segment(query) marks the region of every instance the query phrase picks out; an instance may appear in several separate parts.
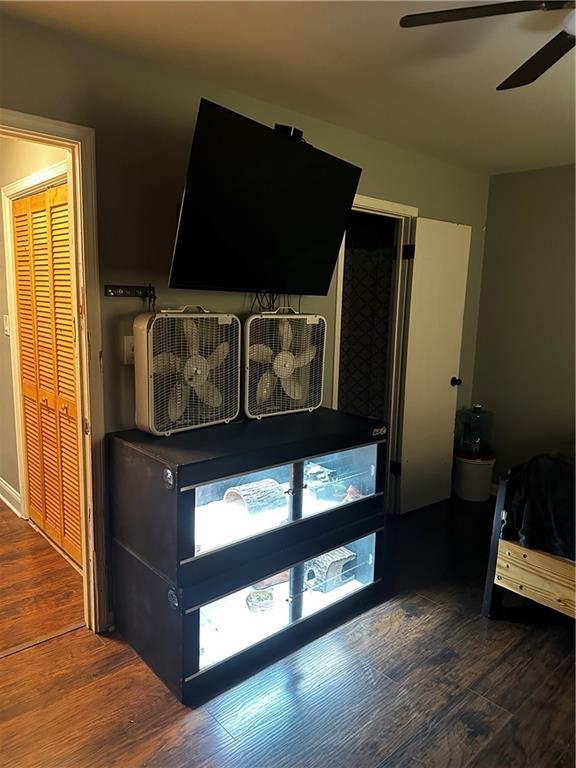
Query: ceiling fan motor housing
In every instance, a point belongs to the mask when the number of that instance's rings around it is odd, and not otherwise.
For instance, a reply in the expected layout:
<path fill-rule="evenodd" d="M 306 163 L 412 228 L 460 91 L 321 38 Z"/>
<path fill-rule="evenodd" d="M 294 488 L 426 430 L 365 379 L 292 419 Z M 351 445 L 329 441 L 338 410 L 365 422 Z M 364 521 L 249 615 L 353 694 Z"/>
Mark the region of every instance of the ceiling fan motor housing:
<path fill-rule="evenodd" d="M 240 407 L 240 357 L 241 335 L 240 320 L 234 315 L 205 312 L 189 312 L 185 309 L 141 314 L 135 318 L 133 327 L 134 339 L 136 422 L 138 428 L 158 436 L 228 422 L 237 417 Z"/>
<path fill-rule="evenodd" d="M 250 418 L 260 419 L 264 417 L 303 411 L 311 411 L 321 406 L 323 394 L 323 374 L 326 328 L 326 319 L 319 315 L 278 312 L 256 314 L 248 318 L 245 325 L 245 373 L 244 406 L 246 415 Z"/>

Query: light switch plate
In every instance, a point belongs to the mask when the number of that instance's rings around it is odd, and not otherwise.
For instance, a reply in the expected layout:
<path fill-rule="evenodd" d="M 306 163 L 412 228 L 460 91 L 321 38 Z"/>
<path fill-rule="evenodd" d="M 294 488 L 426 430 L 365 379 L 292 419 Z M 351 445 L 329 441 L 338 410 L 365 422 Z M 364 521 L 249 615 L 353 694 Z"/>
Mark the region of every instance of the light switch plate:
<path fill-rule="evenodd" d="M 9 315 L 5 314 L 4 316 L 3 314 L 3 331 L 5 336 L 10 336 L 10 330 Z"/>

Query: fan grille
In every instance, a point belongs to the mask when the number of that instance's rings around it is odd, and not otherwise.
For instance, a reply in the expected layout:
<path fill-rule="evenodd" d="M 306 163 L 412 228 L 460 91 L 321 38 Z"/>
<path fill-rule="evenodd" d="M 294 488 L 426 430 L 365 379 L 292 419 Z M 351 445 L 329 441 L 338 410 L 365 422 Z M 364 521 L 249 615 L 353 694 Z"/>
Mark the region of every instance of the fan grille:
<path fill-rule="evenodd" d="M 240 344 L 240 324 L 238 318 L 232 315 L 204 314 L 156 315 L 151 327 L 149 335 L 152 421 L 155 432 L 165 434 L 230 421 L 237 416 L 239 408 Z"/>
<path fill-rule="evenodd" d="M 323 368 L 326 322 L 323 317 L 316 315 L 256 315 L 249 318 L 246 325 L 245 408 L 247 417 L 256 418 L 315 409 L 321 405 L 323 393 Z"/>

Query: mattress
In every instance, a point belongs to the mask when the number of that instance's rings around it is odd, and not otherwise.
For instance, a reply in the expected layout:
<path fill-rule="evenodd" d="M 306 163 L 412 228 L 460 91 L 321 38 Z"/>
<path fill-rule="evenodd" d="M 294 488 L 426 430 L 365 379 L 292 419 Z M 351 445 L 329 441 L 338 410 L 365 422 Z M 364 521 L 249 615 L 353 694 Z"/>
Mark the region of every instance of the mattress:
<path fill-rule="evenodd" d="M 502 532 L 502 539 L 517 541 L 527 548 L 540 550 L 575 561 L 575 535 L 574 459 L 564 455 L 540 454 L 532 458 L 510 476 L 508 480 L 505 507 L 507 512 L 506 519 Z"/>

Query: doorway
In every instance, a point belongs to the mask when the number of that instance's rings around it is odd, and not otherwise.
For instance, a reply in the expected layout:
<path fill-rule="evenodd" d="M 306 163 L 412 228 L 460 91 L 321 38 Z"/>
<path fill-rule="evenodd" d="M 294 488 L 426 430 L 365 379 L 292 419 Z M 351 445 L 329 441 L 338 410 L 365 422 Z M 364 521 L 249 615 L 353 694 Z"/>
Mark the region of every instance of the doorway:
<path fill-rule="evenodd" d="M 338 407 L 346 412 L 382 420 L 389 420 L 389 395 L 392 347 L 391 336 L 394 302 L 394 287 L 398 232 L 399 228 L 397 219 L 364 211 L 353 210 L 350 216 L 345 237 L 341 314 L 339 374 L 338 379 Z"/>
<path fill-rule="evenodd" d="M 388 425 L 386 464 L 388 477 L 401 448 L 401 418 L 402 412 L 407 276 L 402 259 L 404 246 L 410 241 L 413 223 L 419 212 L 415 207 L 356 194 L 350 220 L 338 258 L 334 346 L 334 372 L 332 385 L 332 407 L 387 421 Z M 395 506 L 395 492 L 392 482 L 387 482 L 387 498 L 391 509 Z"/>
<path fill-rule="evenodd" d="M 106 596 L 102 470 L 103 413 L 100 350 L 99 286 L 96 251 L 93 136 L 92 130 L 0 109 L 0 151 L 2 155 L 2 220 L 4 252 L 0 297 L 4 334 L 0 353 L 9 363 L 0 383 L 2 399 L 0 422 L 12 422 L 12 436 L 8 429 L 0 457 L 0 497 L 42 537 L 51 548 L 38 554 L 39 561 L 52 562 L 55 553 L 80 575 L 81 607 L 85 626 L 100 632 L 109 626 Z M 16 537 L 26 549 L 28 533 L 19 532 Z M 49 584 L 39 584 L 41 601 Z"/>
<path fill-rule="evenodd" d="M 333 407 L 388 421 L 388 468 L 387 501 L 390 510 L 402 514 L 450 498 L 454 424 L 457 396 L 455 387 L 460 383 L 459 366 L 471 230 L 467 225 L 418 217 L 418 210 L 357 195 L 339 259 L 336 299 L 336 317 L 334 358 Z"/>

